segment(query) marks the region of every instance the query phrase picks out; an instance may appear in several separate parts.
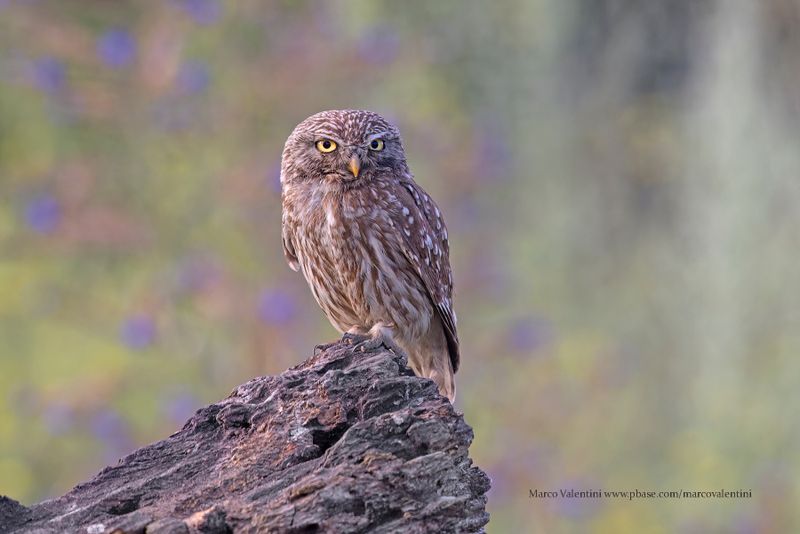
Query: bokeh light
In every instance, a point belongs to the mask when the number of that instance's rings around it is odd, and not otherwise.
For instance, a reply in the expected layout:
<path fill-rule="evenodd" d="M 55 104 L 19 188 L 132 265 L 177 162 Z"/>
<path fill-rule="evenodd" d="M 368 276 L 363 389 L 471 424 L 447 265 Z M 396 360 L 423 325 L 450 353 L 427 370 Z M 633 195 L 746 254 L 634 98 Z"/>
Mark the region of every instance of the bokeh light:
<path fill-rule="evenodd" d="M 121 28 L 113 28 L 105 32 L 98 38 L 97 47 L 97 53 L 101 60 L 110 67 L 119 68 L 127 66 L 135 59 L 136 51 L 136 41 L 129 31 Z"/>

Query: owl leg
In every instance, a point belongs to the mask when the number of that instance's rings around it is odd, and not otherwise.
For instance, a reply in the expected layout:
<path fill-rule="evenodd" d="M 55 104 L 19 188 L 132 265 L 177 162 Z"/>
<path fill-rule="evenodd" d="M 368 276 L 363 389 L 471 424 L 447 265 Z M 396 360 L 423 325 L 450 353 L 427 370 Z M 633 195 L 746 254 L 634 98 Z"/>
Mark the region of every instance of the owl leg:
<path fill-rule="evenodd" d="M 343 341 L 353 344 L 355 349 L 365 352 L 373 350 L 383 346 L 396 354 L 407 358 L 406 352 L 394 341 L 391 327 L 382 322 L 378 322 L 365 334 L 349 331 L 343 336 Z"/>

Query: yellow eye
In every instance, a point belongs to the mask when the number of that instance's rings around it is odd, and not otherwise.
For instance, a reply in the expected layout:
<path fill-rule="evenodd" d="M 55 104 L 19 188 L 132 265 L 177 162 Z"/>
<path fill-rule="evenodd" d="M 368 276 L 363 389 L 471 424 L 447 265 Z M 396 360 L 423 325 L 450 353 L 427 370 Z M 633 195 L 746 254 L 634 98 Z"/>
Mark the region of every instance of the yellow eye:
<path fill-rule="evenodd" d="M 370 142 L 369 146 L 370 150 L 376 151 L 380 151 L 384 149 L 385 144 L 383 140 L 381 139 L 375 139 Z"/>
<path fill-rule="evenodd" d="M 333 141 L 329 139 L 323 139 L 316 142 L 316 147 L 320 152 L 324 153 L 328 153 L 332 152 L 337 149 L 337 144 Z"/>

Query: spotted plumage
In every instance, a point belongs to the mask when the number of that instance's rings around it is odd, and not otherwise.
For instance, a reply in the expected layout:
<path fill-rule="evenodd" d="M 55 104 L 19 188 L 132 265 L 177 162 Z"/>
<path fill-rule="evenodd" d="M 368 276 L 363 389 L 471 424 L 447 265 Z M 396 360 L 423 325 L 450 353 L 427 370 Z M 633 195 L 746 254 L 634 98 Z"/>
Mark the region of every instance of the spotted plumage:
<path fill-rule="evenodd" d="M 409 364 L 417 375 L 431 378 L 451 401 L 455 398 L 454 374 L 459 365 L 459 347 L 452 301 L 453 286 L 447 232 L 441 212 L 429 195 L 415 182 L 408 166 L 398 130 L 376 113 L 357 110 L 333 110 L 315 114 L 299 124 L 288 138 L 283 152 L 281 174 L 283 209 L 282 233 L 284 253 L 291 268 L 302 272 L 316 300 L 336 329 L 343 333 L 365 336 L 401 350 L 408 355 Z"/>

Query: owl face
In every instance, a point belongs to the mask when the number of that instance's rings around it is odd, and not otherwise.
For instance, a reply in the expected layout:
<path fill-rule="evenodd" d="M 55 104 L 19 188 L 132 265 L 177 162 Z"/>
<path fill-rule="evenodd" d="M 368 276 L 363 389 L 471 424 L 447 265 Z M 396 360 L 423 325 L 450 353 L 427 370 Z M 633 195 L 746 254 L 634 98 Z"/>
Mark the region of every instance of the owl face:
<path fill-rule="evenodd" d="M 379 115 L 369 111 L 353 110 L 332 110 L 318 113 L 306 119 L 297 126 L 286 142 L 282 159 L 281 180 L 282 184 L 310 180 L 320 180 L 349 187 L 367 183 L 378 174 L 383 174 L 407 171 L 404 151 L 398 130 Z"/>

